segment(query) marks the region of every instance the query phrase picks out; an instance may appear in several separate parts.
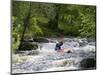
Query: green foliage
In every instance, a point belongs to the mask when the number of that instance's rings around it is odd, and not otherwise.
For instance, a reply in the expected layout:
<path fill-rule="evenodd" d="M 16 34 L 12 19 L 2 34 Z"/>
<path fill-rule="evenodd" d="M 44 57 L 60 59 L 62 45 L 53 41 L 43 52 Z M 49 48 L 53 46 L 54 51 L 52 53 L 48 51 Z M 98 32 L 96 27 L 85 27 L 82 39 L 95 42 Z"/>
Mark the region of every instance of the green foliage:
<path fill-rule="evenodd" d="M 94 7 L 87 7 L 89 6 L 86 7 L 80 11 L 83 12 L 79 15 L 83 18 L 81 18 L 82 21 L 80 27 L 81 25 L 81 29 L 79 29 L 80 34 L 81 36 L 90 37 L 95 37 L 96 36 L 95 32 L 96 34 L 95 30 L 96 32 L 96 8 Z"/>
<path fill-rule="evenodd" d="M 34 16 L 31 20 L 31 26 L 30 30 L 33 32 L 34 36 L 38 36 L 43 35 L 42 29 L 37 25 L 38 23 L 37 22 L 38 18 L 34 18 Z"/>
<path fill-rule="evenodd" d="M 12 32 L 12 44 L 13 42 L 12 46 L 13 52 L 16 52 L 17 47 L 18 48 L 20 41 L 20 36 L 21 26 L 18 22 L 18 21 L 17 17 L 12 16 L 12 25 L 13 23 Z"/>
<path fill-rule="evenodd" d="M 63 9 L 62 11 L 59 18 L 59 26 L 58 24 L 59 28 L 60 29 L 64 30 L 64 33 L 68 35 L 75 36 L 79 34 L 78 30 L 79 28 L 79 22 L 80 22 L 79 18 L 79 14 L 78 7 L 75 8 L 76 5 L 68 5 L 65 7 L 66 9 L 67 10 Z M 63 5 L 63 7 L 64 7 L 64 6 Z"/>

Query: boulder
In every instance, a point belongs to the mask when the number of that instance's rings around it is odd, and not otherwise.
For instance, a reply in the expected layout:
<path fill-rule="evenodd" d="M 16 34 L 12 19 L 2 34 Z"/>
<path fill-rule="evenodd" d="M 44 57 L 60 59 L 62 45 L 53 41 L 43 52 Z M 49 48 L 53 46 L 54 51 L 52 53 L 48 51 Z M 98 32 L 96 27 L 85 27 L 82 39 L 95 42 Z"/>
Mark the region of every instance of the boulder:
<path fill-rule="evenodd" d="M 21 41 L 26 42 L 35 42 L 31 39 L 27 39 L 29 40 L 24 39 Z"/>
<path fill-rule="evenodd" d="M 26 55 L 38 55 L 39 53 L 40 52 L 35 50 L 30 52 Z"/>
<path fill-rule="evenodd" d="M 80 63 L 80 66 L 79 67 L 83 69 L 91 69 L 96 68 L 96 62 L 95 58 L 85 58 L 87 59 L 83 59 Z"/>
<path fill-rule="evenodd" d="M 86 46 L 88 43 L 86 42 L 79 42 L 79 46 L 82 47 Z"/>
<path fill-rule="evenodd" d="M 41 38 L 33 38 L 34 43 L 35 42 L 44 43 L 48 43 L 50 41 L 46 38 L 39 37 Z"/>
<path fill-rule="evenodd" d="M 30 42 L 23 42 L 21 47 L 20 50 L 35 50 L 39 47 L 38 46 L 37 44 L 34 44 Z"/>
<path fill-rule="evenodd" d="M 87 39 L 79 39 L 78 42 L 80 47 L 83 47 L 87 45 L 88 44 Z"/>
<path fill-rule="evenodd" d="M 96 40 L 96 38 L 87 38 L 87 41 L 90 42 L 95 42 Z"/>

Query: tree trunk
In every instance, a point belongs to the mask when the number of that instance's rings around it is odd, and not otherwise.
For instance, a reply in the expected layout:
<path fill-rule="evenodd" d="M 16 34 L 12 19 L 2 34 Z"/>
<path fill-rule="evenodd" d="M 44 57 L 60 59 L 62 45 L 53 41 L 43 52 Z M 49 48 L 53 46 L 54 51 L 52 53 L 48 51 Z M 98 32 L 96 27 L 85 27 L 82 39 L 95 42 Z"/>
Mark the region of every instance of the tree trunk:
<path fill-rule="evenodd" d="M 59 16 L 60 8 L 58 4 L 55 5 L 56 11 L 55 12 L 56 14 L 53 20 L 52 18 L 49 22 L 49 27 L 52 29 L 58 30 L 58 26 Z"/>
<path fill-rule="evenodd" d="M 27 15 L 25 19 L 24 20 L 24 26 L 21 38 L 20 43 L 18 50 L 20 50 L 22 46 L 24 37 L 25 32 L 29 23 L 31 11 L 31 4 L 30 2 L 30 7 Z"/>

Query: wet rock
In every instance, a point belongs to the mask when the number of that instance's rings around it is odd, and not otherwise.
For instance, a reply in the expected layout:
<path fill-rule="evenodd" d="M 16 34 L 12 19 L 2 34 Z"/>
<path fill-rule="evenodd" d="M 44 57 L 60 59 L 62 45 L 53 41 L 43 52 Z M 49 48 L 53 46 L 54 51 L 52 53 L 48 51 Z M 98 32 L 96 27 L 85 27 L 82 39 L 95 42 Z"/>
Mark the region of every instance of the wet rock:
<path fill-rule="evenodd" d="M 86 42 L 79 42 L 79 46 L 82 47 L 86 46 L 88 43 Z"/>
<path fill-rule="evenodd" d="M 85 58 L 87 59 L 83 59 L 80 63 L 80 66 L 79 67 L 83 69 L 91 69 L 96 68 L 96 62 L 95 58 Z"/>
<path fill-rule="evenodd" d="M 21 47 L 20 50 L 36 50 L 38 47 L 38 45 L 28 42 L 23 42 Z"/>
<path fill-rule="evenodd" d="M 58 42 L 54 40 L 50 40 L 49 38 L 49 42 L 52 43 L 56 43 Z"/>
<path fill-rule="evenodd" d="M 35 42 L 44 43 L 48 43 L 50 41 L 48 39 L 44 38 L 40 37 L 42 38 L 33 38 L 34 43 Z"/>
<path fill-rule="evenodd" d="M 83 38 L 85 39 L 79 39 L 78 42 L 80 47 L 83 47 L 87 45 L 88 43 L 87 39 Z"/>
<path fill-rule="evenodd" d="M 94 42 L 89 42 L 88 45 L 95 46 L 97 44 Z"/>
<path fill-rule="evenodd" d="M 34 42 L 33 39 L 24 39 L 21 41 L 26 42 Z"/>
<path fill-rule="evenodd" d="M 39 53 L 39 51 L 32 51 L 27 54 L 28 55 L 38 55 Z"/>
<path fill-rule="evenodd" d="M 66 42 L 73 42 L 73 39 L 67 38 L 63 40 Z"/>
<path fill-rule="evenodd" d="M 94 38 L 87 38 L 87 41 L 90 42 L 95 42 L 97 40 Z"/>

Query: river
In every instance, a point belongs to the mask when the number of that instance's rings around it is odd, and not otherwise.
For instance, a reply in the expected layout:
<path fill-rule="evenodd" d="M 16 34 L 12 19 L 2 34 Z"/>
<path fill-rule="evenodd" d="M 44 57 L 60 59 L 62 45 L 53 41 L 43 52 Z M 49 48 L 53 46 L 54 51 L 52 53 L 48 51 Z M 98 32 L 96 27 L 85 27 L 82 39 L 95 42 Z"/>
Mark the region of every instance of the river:
<path fill-rule="evenodd" d="M 57 41 L 58 43 L 58 39 L 56 38 L 47 38 L 52 42 L 46 43 L 38 43 L 39 48 L 36 50 L 28 51 L 24 51 L 24 53 L 22 54 L 12 54 L 12 73 L 20 73 L 41 72 L 53 71 L 70 70 L 74 70 L 83 69 L 81 68 L 80 67 L 80 63 L 83 59 L 90 58 L 94 58 L 94 60 L 96 56 L 95 45 L 95 40 L 91 40 L 89 41 L 88 39 L 84 38 L 63 38 L 63 40 L 64 44 L 63 44 L 62 48 L 66 50 L 66 49 L 70 49 L 72 51 L 70 52 L 69 53 L 65 51 L 61 52 L 57 52 L 54 50 L 56 43 Z"/>

